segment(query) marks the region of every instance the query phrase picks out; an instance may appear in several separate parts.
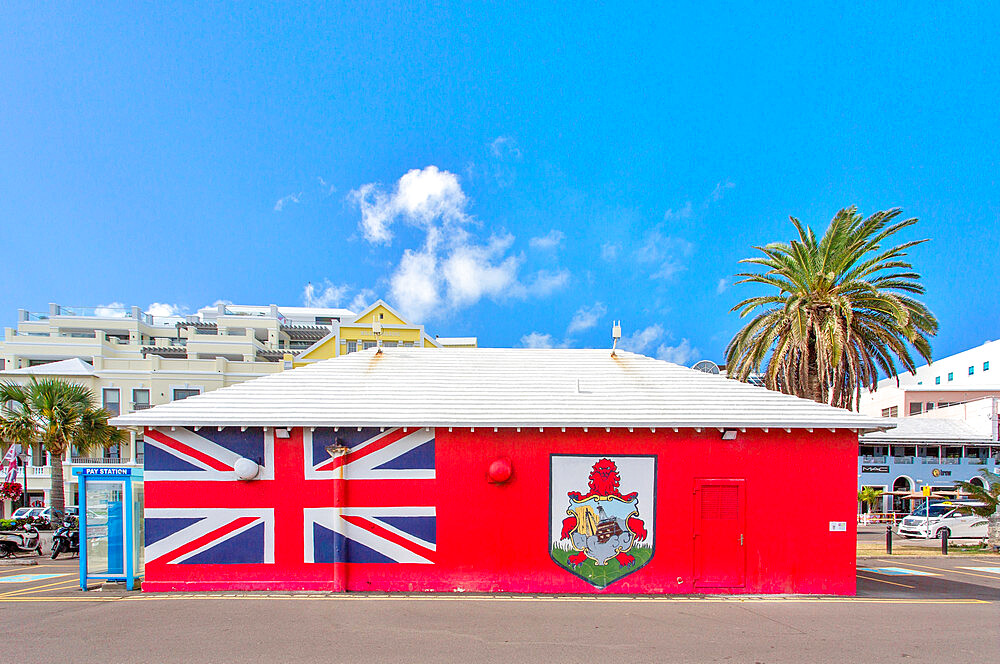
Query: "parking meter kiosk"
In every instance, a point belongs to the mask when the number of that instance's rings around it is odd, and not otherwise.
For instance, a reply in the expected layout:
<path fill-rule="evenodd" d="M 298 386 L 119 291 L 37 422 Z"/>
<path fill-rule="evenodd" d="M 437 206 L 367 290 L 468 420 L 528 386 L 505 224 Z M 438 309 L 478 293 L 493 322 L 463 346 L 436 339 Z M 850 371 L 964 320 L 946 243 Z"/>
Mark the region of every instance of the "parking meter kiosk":
<path fill-rule="evenodd" d="M 124 581 L 128 590 L 135 589 L 135 580 L 143 575 L 143 492 L 142 469 L 113 467 L 81 467 L 73 470 L 79 481 L 80 576 L 81 588 L 86 591 L 90 580 L 107 580 Z"/>

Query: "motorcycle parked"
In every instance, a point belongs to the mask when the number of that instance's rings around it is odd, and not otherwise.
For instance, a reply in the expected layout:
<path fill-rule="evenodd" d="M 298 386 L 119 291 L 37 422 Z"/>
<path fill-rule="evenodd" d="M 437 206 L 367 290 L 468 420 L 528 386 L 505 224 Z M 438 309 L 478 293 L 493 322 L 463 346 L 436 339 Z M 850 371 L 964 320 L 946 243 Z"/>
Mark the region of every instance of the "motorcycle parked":
<path fill-rule="evenodd" d="M 60 553 L 66 552 L 79 554 L 79 529 L 76 523 L 71 520 L 66 520 L 61 527 L 56 530 L 53 536 L 51 551 L 51 558 L 55 561 Z"/>
<path fill-rule="evenodd" d="M 33 525 L 25 524 L 22 531 L 0 531 L 0 557 L 11 557 L 18 553 L 33 553 L 37 555 L 42 555 L 41 542 L 38 530 Z"/>

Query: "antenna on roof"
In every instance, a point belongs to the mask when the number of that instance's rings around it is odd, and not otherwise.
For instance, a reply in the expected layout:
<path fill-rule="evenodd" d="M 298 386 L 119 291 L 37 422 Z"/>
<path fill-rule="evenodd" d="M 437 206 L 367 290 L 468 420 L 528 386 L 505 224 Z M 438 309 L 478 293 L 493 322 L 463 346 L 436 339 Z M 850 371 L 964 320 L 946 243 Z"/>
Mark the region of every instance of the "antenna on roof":
<path fill-rule="evenodd" d="M 381 354 L 382 352 L 382 342 L 381 337 L 383 329 L 382 324 L 377 315 L 373 316 L 372 330 L 376 340 L 377 348 L 376 355 Z"/>
<path fill-rule="evenodd" d="M 612 356 L 615 356 L 616 347 L 618 342 L 621 338 L 621 321 L 620 320 L 616 321 L 613 321 L 612 335 L 613 341 L 613 345 L 611 353 Z"/>

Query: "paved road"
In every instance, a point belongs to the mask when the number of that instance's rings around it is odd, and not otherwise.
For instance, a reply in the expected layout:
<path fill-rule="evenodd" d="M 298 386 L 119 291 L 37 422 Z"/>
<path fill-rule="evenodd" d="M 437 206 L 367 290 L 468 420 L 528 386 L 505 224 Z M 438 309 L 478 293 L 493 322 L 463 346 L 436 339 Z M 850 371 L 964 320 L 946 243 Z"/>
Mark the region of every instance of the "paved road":
<path fill-rule="evenodd" d="M 1000 650 L 1000 556 L 929 559 L 874 558 L 859 560 L 858 598 L 595 598 L 336 596 L 317 594 L 238 594 L 156 595 L 74 590 L 76 560 L 57 561 L 26 568 L 0 567 L 0 644 L 31 642 L 30 661 L 75 661 L 83 651 L 88 661 L 117 662 L 469 662 L 600 662 L 898 662 L 985 661 Z M 20 574 L 66 574 L 58 577 L 4 584 L 1 580 Z"/>

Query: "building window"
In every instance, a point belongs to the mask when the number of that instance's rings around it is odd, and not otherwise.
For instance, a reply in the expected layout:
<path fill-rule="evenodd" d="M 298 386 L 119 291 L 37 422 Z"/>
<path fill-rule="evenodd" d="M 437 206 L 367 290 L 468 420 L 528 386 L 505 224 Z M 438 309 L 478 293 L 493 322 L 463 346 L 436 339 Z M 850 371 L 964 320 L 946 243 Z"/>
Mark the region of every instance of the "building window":
<path fill-rule="evenodd" d="M 949 382 L 953 381 L 954 376 L 953 372 L 949 372 L 947 378 Z"/>
<path fill-rule="evenodd" d="M 112 416 L 116 416 L 120 415 L 120 391 L 117 389 L 104 388 L 102 392 L 103 396 L 103 408 L 109 412 Z"/>
<path fill-rule="evenodd" d="M 367 350 L 376 346 L 376 342 L 374 341 L 364 341 L 363 344 L 363 350 Z"/>
<path fill-rule="evenodd" d="M 347 343 L 347 353 L 352 353 L 357 351 L 357 341 L 352 341 L 350 339 Z"/>
<path fill-rule="evenodd" d="M 200 394 L 200 388 L 190 388 L 192 389 L 184 388 L 177 388 L 173 390 L 173 400 L 175 401 L 185 399 L 192 396 L 196 396 Z"/>
<path fill-rule="evenodd" d="M 935 378 L 935 384 L 939 385 L 941 382 L 941 378 L 942 377 L 938 376 L 936 377 Z"/>
<path fill-rule="evenodd" d="M 135 411 L 147 409 L 150 407 L 150 391 L 147 389 L 133 389 L 132 393 L 133 409 Z"/>
<path fill-rule="evenodd" d="M 935 403 L 933 402 L 927 402 L 925 405 L 925 411 L 930 411 L 934 409 L 935 407 Z"/>
<path fill-rule="evenodd" d="M 974 375 L 974 366 L 969 366 L 968 369 L 968 375 Z"/>
<path fill-rule="evenodd" d="M 881 411 L 881 416 L 886 418 L 890 416 L 890 409 L 888 408 L 883 408 Z"/>
<path fill-rule="evenodd" d="M 909 406 L 909 414 L 912 415 L 920 414 L 922 411 L 922 402 L 911 402 Z"/>
<path fill-rule="evenodd" d="M 983 371 L 988 371 L 989 369 L 989 361 L 984 361 L 983 366 Z M 1 368 L 3 366 L 1 365 L 0 365 Z"/>
<path fill-rule="evenodd" d="M 898 417 L 898 406 L 891 406 L 889 410 L 889 417 Z"/>

